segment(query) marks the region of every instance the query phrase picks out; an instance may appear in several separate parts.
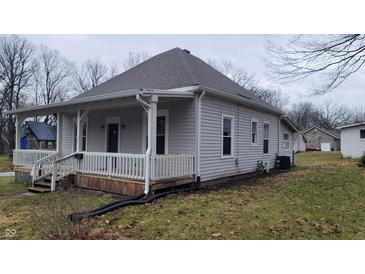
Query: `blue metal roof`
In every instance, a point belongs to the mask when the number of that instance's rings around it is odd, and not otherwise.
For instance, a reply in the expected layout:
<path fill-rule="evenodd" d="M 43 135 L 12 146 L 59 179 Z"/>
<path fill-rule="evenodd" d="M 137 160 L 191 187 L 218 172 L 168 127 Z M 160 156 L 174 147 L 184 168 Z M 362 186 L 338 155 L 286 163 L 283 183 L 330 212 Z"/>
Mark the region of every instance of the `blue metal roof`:
<path fill-rule="evenodd" d="M 48 125 L 42 122 L 40 122 L 26 121 L 25 123 L 26 125 L 32 132 L 39 142 L 40 141 L 56 141 L 56 128 L 53 126 Z"/>

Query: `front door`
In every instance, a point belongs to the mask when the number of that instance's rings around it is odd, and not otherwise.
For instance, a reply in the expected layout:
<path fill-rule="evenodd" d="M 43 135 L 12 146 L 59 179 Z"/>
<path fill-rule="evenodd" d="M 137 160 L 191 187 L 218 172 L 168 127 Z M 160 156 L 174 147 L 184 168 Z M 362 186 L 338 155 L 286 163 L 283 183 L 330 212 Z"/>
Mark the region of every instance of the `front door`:
<path fill-rule="evenodd" d="M 107 152 L 111 152 L 116 153 L 118 152 L 118 147 L 119 133 L 118 124 L 108 124 L 107 132 L 108 136 L 107 141 Z"/>

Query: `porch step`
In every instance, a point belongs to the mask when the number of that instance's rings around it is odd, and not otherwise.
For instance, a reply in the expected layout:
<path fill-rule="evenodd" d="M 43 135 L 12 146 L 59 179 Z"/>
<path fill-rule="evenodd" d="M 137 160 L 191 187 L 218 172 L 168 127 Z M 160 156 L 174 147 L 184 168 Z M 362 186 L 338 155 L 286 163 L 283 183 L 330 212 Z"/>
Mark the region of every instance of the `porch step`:
<path fill-rule="evenodd" d="M 41 181 L 36 181 L 38 182 L 34 182 L 34 186 L 45 187 L 51 188 L 51 182 Z"/>
<path fill-rule="evenodd" d="M 46 193 L 51 192 L 51 188 L 45 187 L 29 187 L 28 190 L 29 192 L 38 193 Z"/>

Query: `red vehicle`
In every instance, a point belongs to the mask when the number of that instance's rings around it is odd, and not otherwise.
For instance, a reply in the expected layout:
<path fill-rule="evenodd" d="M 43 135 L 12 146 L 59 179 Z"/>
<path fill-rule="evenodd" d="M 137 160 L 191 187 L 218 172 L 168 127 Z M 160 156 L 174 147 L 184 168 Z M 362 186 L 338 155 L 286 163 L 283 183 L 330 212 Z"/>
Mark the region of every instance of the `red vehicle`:
<path fill-rule="evenodd" d="M 306 147 L 306 151 L 320 151 L 320 149 L 311 144 L 307 144 Z"/>

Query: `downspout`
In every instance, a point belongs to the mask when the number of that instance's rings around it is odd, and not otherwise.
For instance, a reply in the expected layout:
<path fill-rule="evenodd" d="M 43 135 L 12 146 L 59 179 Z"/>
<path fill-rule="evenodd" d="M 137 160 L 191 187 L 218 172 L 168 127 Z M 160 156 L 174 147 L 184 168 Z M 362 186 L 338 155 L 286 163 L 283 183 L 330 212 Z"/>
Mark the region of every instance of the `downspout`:
<path fill-rule="evenodd" d="M 277 156 L 280 156 L 280 138 L 281 134 L 280 130 L 281 126 L 281 120 L 283 116 L 284 115 L 280 115 L 278 118 L 278 145 Z"/>
<path fill-rule="evenodd" d="M 200 169 L 201 149 L 201 101 L 205 94 L 205 93 L 204 89 L 198 96 L 197 101 L 197 111 L 196 115 L 197 121 L 197 133 L 196 152 L 196 179 L 199 183 L 200 181 Z"/>
<path fill-rule="evenodd" d="M 145 187 L 144 194 L 148 196 L 150 189 L 150 168 L 151 144 L 152 124 L 152 116 L 151 109 L 150 105 L 141 98 L 139 94 L 137 94 L 136 97 L 137 102 L 141 104 L 143 108 L 146 112 L 148 116 L 148 144 L 147 149 L 145 155 Z"/>

